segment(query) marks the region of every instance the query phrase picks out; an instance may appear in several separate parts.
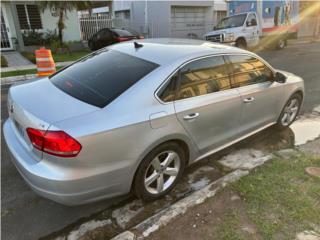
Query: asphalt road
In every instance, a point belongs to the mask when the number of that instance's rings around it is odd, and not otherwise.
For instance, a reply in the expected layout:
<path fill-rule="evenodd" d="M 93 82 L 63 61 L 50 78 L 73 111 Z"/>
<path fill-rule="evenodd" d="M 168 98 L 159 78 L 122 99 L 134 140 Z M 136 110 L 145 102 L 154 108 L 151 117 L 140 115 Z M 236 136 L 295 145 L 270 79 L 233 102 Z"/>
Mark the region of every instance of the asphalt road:
<path fill-rule="evenodd" d="M 3 135 L 1 134 L 1 200 L 2 239 L 37 239 L 59 230 L 77 221 L 82 218 L 86 218 L 100 211 L 108 208 L 113 204 L 117 204 L 126 197 L 124 197 L 102 201 L 97 203 L 75 207 L 66 207 L 40 197 L 33 193 L 25 183 L 9 159 L 9 154 L 4 142 Z M 292 46 L 280 51 L 266 51 L 258 53 L 273 65 L 273 67 L 295 73 L 305 79 L 306 93 L 305 103 L 302 112 L 310 112 L 315 106 L 320 104 L 320 43 L 314 43 L 312 44 L 298 45 Z M 6 106 L 6 100 L 8 87 L 6 86 L 1 88 L 1 125 L 8 116 Z"/>

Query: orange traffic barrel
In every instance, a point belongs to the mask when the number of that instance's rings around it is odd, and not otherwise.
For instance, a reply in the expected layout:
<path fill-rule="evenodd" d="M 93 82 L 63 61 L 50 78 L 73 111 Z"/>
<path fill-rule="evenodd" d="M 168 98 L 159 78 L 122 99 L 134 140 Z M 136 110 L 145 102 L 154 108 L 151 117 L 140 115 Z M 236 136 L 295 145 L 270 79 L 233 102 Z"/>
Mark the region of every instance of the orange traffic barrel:
<path fill-rule="evenodd" d="M 54 61 L 52 57 L 51 51 L 50 49 L 46 49 L 43 47 L 39 48 L 41 49 L 35 51 L 37 67 L 38 76 L 47 76 L 53 74 L 56 70 Z"/>

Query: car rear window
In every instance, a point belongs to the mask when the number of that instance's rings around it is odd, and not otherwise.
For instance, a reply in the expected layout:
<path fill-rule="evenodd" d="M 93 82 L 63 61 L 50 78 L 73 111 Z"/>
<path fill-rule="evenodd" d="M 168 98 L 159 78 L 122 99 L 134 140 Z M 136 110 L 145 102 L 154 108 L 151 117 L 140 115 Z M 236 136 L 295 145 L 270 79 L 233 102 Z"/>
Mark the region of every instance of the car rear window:
<path fill-rule="evenodd" d="M 134 36 L 132 33 L 126 30 L 116 29 L 112 29 L 112 31 L 116 33 L 119 37 L 123 37 Z"/>
<path fill-rule="evenodd" d="M 152 71 L 160 65 L 156 64 L 130 55 L 113 50 L 103 50 L 93 53 L 80 60 L 61 71 L 58 72 L 50 77 L 51 82 L 62 91 L 84 102 L 101 108 L 107 105 L 130 87 Z"/>

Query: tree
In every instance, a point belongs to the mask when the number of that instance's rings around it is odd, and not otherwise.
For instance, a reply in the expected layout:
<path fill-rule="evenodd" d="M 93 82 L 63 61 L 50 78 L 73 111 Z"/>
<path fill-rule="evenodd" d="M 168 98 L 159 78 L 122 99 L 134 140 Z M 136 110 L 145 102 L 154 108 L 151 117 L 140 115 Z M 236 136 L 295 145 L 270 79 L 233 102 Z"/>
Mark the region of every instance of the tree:
<path fill-rule="evenodd" d="M 58 22 L 57 22 L 59 41 L 61 45 L 63 42 L 63 29 L 65 29 L 66 28 L 64 23 L 67 18 L 67 14 L 68 10 L 69 12 L 76 9 L 91 9 L 92 3 L 91 1 L 37 1 L 38 5 L 41 10 L 44 11 L 48 9 L 53 12 L 53 9 L 58 17 Z"/>

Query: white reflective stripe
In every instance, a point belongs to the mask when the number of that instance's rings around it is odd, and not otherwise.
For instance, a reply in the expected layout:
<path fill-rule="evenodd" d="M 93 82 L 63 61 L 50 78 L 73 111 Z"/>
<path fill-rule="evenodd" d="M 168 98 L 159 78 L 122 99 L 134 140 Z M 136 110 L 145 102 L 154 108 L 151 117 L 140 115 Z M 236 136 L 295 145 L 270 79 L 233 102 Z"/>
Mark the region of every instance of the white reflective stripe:
<path fill-rule="evenodd" d="M 36 61 L 50 61 L 52 59 L 50 58 L 36 58 Z"/>
<path fill-rule="evenodd" d="M 38 71 L 48 71 L 55 70 L 55 67 L 50 67 L 46 68 L 37 68 Z"/>

